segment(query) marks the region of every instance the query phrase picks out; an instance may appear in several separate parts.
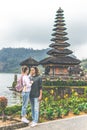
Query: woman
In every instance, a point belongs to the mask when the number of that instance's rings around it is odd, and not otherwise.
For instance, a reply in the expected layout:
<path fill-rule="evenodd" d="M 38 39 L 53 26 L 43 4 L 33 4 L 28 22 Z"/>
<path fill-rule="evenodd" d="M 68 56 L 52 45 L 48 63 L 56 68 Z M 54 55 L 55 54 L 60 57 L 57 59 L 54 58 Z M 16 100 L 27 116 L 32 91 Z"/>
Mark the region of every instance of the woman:
<path fill-rule="evenodd" d="M 30 93 L 30 99 L 32 111 L 32 118 L 33 120 L 31 124 L 31 127 L 33 127 L 37 125 L 39 118 L 39 102 L 41 101 L 42 97 L 42 79 L 39 73 L 39 71 L 37 67 L 31 67 L 30 73 L 32 77 L 33 82 Z"/>
<path fill-rule="evenodd" d="M 31 82 L 28 75 L 29 71 L 29 68 L 27 66 L 23 66 L 22 69 L 21 76 L 22 74 L 22 82 L 23 86 L 22 97 L 22 106 L 21 115 L 22 117 L 21 121 L 25 123 L 29 123 L 29 120 L 26 119 L 26 111 L 28 104 L 30 92 L 32 83 L 32 80 Z"/>

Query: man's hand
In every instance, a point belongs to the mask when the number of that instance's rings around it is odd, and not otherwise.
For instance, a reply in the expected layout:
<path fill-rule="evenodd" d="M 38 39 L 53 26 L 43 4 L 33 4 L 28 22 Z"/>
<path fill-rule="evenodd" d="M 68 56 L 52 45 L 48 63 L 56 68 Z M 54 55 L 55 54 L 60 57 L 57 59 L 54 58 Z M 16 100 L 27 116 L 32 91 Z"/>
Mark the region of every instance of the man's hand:
<path fill-rule="evenodd" d="M 38 100 L 41 101 L 42 100 L 42 96 L 39 96 Z"/>

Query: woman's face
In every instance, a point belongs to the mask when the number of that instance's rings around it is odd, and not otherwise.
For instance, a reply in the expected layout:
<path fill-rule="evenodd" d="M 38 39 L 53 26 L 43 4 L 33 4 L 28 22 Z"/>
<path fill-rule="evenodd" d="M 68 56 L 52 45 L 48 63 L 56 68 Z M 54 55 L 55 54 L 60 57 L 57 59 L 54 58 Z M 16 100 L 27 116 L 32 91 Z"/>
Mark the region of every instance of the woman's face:
<path fill-rule="evenodd" d="M 26 74 L 29 74 L 29 69 L 27 69 L 26 72 Z"/>
<path fill-rule="evenodd" d="M 32 67 L 30 71 L 31 75 L 34 75 L 35 73 L 35 69 L 33 68 Z"/>

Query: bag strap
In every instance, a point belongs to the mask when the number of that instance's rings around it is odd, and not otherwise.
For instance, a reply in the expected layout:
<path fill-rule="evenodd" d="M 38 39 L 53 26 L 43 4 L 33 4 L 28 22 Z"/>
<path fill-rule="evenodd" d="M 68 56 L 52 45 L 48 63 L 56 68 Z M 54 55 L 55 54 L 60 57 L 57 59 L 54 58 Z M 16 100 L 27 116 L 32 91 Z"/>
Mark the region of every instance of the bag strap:
<path fill-rule="evenodd" d="M 23 75 L 21 75 L 21 83 L 23 87 Z"/>
<path fill-rule="evenodd" d="M 23 77 L 25 75 L 21 75 L 21 83 L 23 87 Z M 27 84 L 25 83 L 24 83 L 25 86 Z"/>

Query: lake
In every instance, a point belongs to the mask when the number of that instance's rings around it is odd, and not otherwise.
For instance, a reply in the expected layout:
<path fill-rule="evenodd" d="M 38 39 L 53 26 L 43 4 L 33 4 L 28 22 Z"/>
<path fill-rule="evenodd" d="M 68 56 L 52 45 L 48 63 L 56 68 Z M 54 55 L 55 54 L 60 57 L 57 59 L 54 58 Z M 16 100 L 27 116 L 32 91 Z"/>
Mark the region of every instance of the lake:
<path fill-rule="evenodd" d="M 8 87 L 11 87 L 14 80 L 14 76 L 15 74 L 1 73 L 0 74 L 0 96 L 5 96 L 8 100 L 8 106 L 15 105 L 16 104 L 20 104 L 21 100 L 20 99 L 20 95 L 17 94 L 17 93 L 10 90 L 9 89 Z M 18 74 L 17 76 L 19 76 Z"/>

